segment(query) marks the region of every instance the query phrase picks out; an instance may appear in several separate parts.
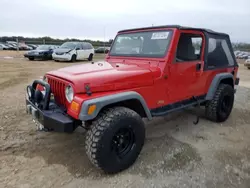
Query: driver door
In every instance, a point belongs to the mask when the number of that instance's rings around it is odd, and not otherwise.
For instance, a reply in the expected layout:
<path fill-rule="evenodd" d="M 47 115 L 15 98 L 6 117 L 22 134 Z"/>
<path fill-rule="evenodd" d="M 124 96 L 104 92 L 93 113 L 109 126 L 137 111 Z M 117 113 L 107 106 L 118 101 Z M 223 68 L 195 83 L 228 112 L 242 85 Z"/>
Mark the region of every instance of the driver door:
<path fill-rule="evenodd" d="M 170 100 L 173 102 L 181 101 L 187 99 L 194 97 L 192 96 L 197 96 L 201 95 L 201 88 L 203 88 L 202 84 L 206 84 L 199 82 L 199 78 L 200 78 L 203 72 L 204 62 L 204 50 L 205 38 L 202 32 L 189 30 L 187 31 L 180 31 L 178 45 L 176 46 L 175 59 L 172 63 L 170 68 L 170 72 L 171 76 L 169 78 L 169 82 L 170 86 L 169 91 Z"/>

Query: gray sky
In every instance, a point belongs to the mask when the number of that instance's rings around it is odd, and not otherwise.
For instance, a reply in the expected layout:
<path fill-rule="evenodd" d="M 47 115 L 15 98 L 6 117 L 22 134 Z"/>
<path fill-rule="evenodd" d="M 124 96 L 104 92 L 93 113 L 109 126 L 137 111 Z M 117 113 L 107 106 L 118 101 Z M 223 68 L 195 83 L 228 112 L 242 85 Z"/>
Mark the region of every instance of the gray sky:
<path fill-rule="evenodd" d="M 178 24 L 188 26 L 203 27 L 230 34 L 231 40 L 235 42 L 250 42 L 250 0 L 122 0 L 124 1 L 116 0 L 0 0 L 0 35 L 11 35 L 35 36 L 49 36 L 59 38 L 72 37 L 84 39 L 100 39 L 100 40 L 114 38 L 118 30 L 137 27 L 151 26 L 152 24 L 159 25 Z"/>

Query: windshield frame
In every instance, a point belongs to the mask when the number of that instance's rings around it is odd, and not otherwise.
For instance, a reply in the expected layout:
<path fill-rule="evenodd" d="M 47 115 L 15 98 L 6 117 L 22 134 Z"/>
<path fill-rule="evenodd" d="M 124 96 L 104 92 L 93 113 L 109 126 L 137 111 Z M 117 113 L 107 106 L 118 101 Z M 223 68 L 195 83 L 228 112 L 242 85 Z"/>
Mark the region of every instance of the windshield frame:
<path fill-rule="evenodd" d="M 173 39 L 173 33 L 174 33 L 173 29 L 169 29 L 170 28 L 166 29 L 156 29 L 132 31 L 126 32 L 122 32 L 117 34 L 111 47 L 110 48 L 109 52 L 109 56 L 120 57 L 130 57 L 147 58 L 162 58 L 166 56 L 167 51 L 168 51 Z M 164 53 L 159 55 L 159 54 L 154 55 L 154 54 L 121 54 L 112 54 L 112 48 L 113 48 L 116 41 L 119 36 L 124 35 L 136 33 L 156 32 L 165 32 L 163 31 L 168 31 L 169 33 L 169 43 L 167 45 Z"/>

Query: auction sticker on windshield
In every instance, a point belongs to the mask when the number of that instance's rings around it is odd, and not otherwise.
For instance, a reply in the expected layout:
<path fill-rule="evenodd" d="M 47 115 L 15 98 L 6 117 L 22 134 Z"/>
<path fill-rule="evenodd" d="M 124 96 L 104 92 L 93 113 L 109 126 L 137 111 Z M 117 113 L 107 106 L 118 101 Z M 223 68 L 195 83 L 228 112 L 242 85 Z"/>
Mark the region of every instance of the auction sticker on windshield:
<path fill-rule="evenodd" d="M 169 34 L 169 32 L 155 32 L 157 33 L 152 33 L 152 35 L 151 39 L 155 40 L 156 39 L 167 39 Z"/>

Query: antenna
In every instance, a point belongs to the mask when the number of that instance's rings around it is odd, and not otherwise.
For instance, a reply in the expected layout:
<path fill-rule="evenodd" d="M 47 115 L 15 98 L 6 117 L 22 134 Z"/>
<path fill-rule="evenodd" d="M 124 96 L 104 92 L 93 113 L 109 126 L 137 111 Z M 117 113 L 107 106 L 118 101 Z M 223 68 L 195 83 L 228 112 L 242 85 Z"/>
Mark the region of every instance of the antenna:
<path fill-rule="evenodd" d="M 104 24 L 104 55 L 105 53 L 105 34 L 106 26 Z"/>

